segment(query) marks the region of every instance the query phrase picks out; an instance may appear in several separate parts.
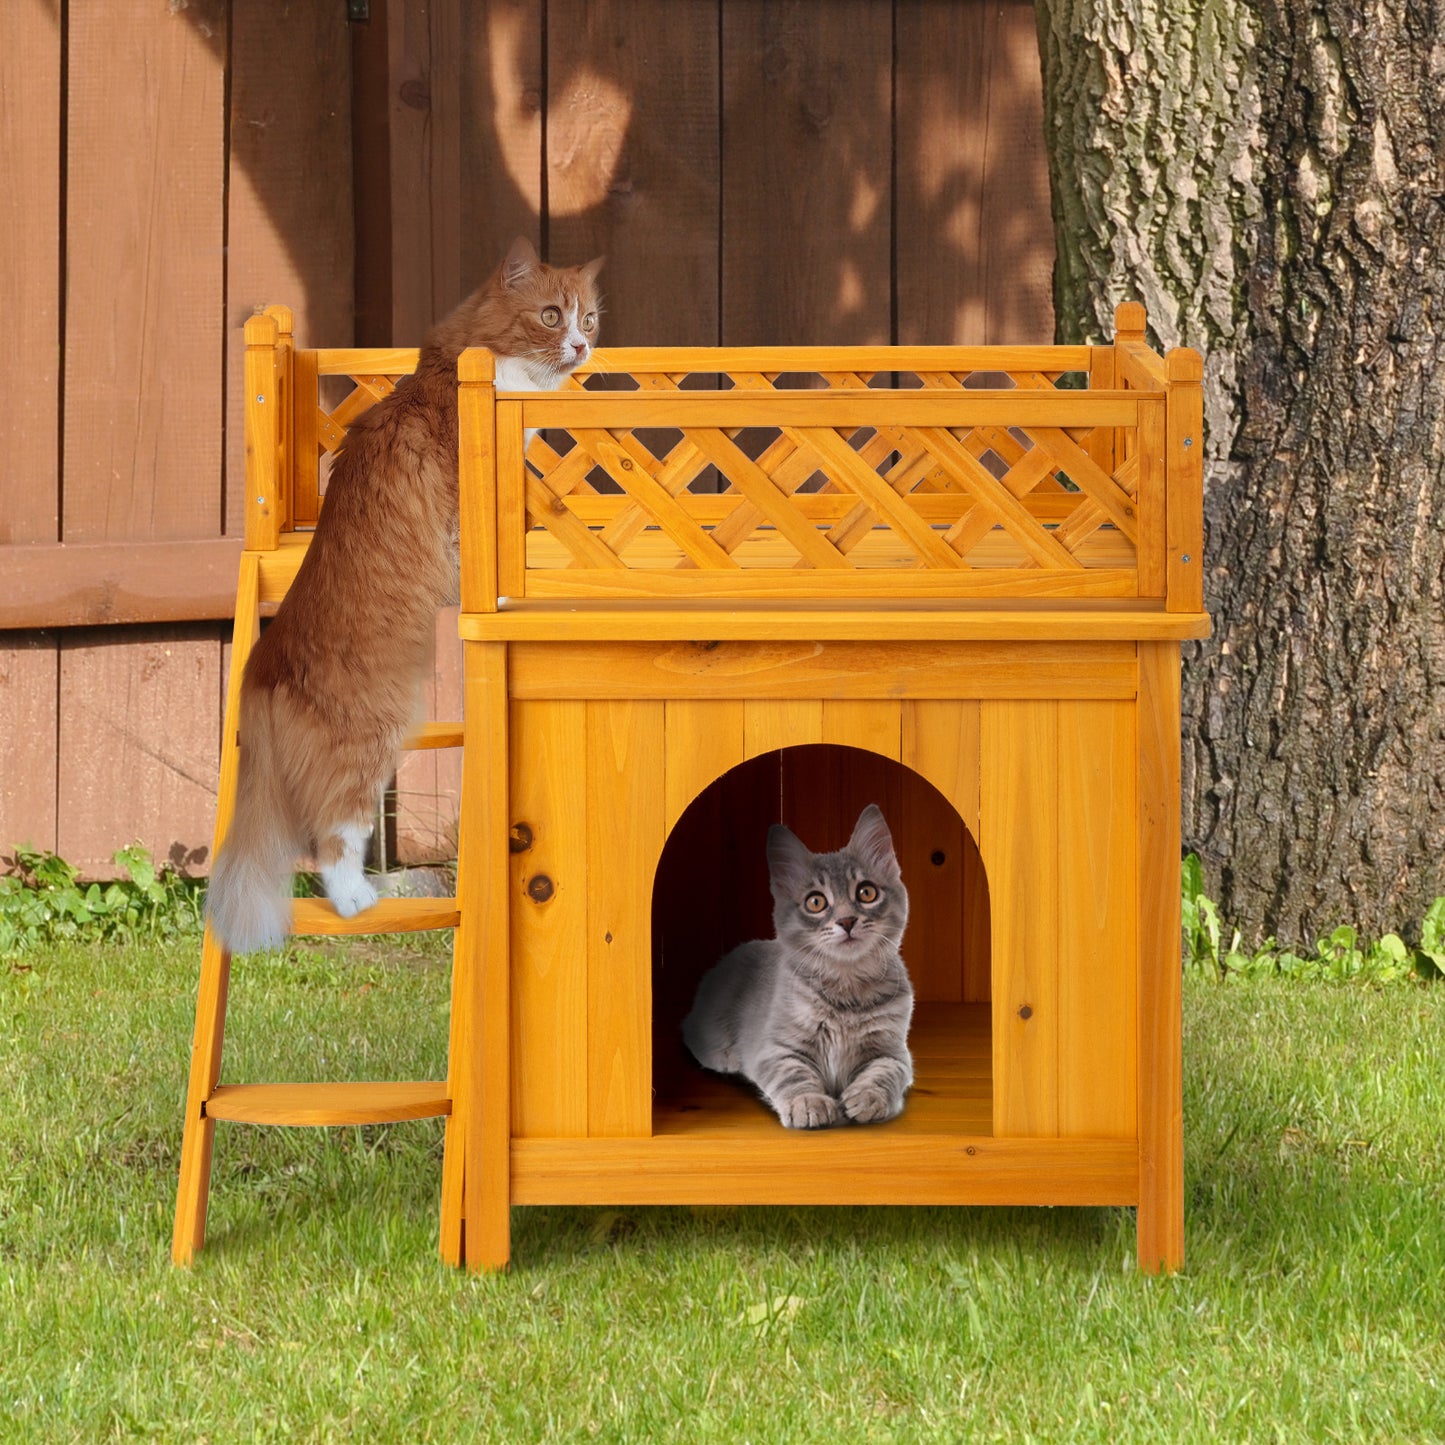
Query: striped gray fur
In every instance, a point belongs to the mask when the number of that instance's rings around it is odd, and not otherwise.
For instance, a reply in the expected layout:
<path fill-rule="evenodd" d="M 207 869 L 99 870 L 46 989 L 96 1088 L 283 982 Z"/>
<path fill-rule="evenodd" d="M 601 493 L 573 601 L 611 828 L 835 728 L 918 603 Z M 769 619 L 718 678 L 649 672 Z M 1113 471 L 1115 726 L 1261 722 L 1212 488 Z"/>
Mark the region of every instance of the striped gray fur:
<path fill-rule="evenodd" d="M 812 854 L 787 827 L 776 825 L 769 832 L 767 852 L 774 905 L 775 939 L 749 941 L 730 952 L 704 976 L 682 1030 L 687 1048 L 704 1068 L 750 1079 L 787 1127 L 821 1128 L 849 1121 L 868 1123 L 897 1117 L 913 1077 L 907 1038 L 913 1004 L 912 986 L 899 950 L 908 916 L 908 900 L 888 827 L 878 806 L 870 804 L 861 814 L 848 845 L 835 853 Z"/>

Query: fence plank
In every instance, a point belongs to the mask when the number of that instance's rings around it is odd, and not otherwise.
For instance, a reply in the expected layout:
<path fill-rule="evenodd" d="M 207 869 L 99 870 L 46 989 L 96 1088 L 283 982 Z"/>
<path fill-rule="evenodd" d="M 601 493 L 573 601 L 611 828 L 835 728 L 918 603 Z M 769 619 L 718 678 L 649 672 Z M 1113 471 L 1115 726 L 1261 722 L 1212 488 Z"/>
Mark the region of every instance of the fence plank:
<path fill-rule="evenodd" d="M 63 541 L 216 536 L 220 527 L 220 492 L 224 149 L 224 6 L 220 0 L 200 0 L 182 9 L 99 0 L 69 11 Z"/>
<path fill-rule="evenodd" d="M 544 0 L 494 0 L 486 6 L 465 5 L 462 18 L 462 61 L 461 254 L 463 289 L 475 289 L 497 268 L 514 236 L 524 235 L 540 248 L 542 237 L 542 126 L 546 90 L 541 43 Z"/>
<path fill-rule="evenodd" d="M 721 341 L 728 344 L 888 341 L 891 333 L 891 7 L 860 0 L 836 0 L 828 5 L 727 0 L 722 9 L 723 132 L 722 181 L 722 253 L 727 259 L 722 288 Z"/>
<path fill-rule="evenodd" d="M 8 343 L 0 356 L 0 394 L 6 399 L 7 439 L 0 461 L 0 543 L 54 541 L 58 536 L 57 426 L 59 409 L 60 163 L 60 38 L 57 19 L 44 4 L 30 1 L 0 8 L 0 139 L 6 159 L 7 184 L 0 189 L 0 310 L 5 319 Z"/>
<path fill-rule="evenodd" d="M 9 422 L 0 469 L 0 544 L 57 541 L 59 534 L 58 424 L 59 415 L 61 38 L 56 13 L 38 0 L 0 6 L 0 140 L 6 160 L 8 184 L 0 188 L 0 314 L 4 314 L 10 342 L 0 359 L 0 388 Z M 55 845 L 57 643 L 53 632 L 0 638 L 0 756 L 5 757 L 5 784 L 0 790 L 0 850 L 26 841 L 51 850 Z"/>
<path fill-rule="evenodd" d="M 57 644 L 54 632 L 0 635 L 0 754 L 5 760 L 4 786 L 0 788 L 0 853 L 8 857 L 16 844 L 28 844 L 52 851 L 56 846 L 57 727 Z"/>
<path fill-rule="evenodd" d="M 113 875 L 112 855 L 119 846 L 140 840 L 158 860 L 172 860 L 205 871 L 208 867 L 219 774 L 218 700 L 221 695 L 220 646 L 212 626 L 72 630 L 62 637 L 60 660 L 58 846 L 60 853 L 90 875 Z"/>
<path fill-rule="evenodd" d="M 1034 6 L 1026 0 L 981 5 L 940 5 L 931 0 L 897 0 L 898 336 L 903 342 L 1044 343 L 1053 336 L 1051 277 L 1054 255 Z"/>
<path fill-rule="evenodd" d="M 460 0 L 387 0 L 390 51 L 389 144 L 391 179 L 393 343 L 419 344 L 429 326 L 450 310 L 464 295 L 461 271 L 461 62 L 462 18 Z"/>
<path fill-rule="evenodd" d="M 547 178 L 549 251 L 554 262 L 571 265 L 604 252 L 609 259 L 601 282 L 610 299 L 604 324 L 606 344 L 711 344 L 717 340 L 719 247 L 718 0 L 677 5 L 673 0 L 552 0 L 548 12 L 548 95 Z"/>
<path fill-rule="evenodd" d="M 241 424 L 245 320 L 261 306 L 280 302 L 292 308 L 298 345 L 341 346 L 354 340 L 354 236 L 351 143 L 351 41 L 344 6 L 235 6 L 232 15 L 229 184 L 227 194 L 226 389 L 225 530 L 238 535 L 244 527 L 244 430 Z"/>

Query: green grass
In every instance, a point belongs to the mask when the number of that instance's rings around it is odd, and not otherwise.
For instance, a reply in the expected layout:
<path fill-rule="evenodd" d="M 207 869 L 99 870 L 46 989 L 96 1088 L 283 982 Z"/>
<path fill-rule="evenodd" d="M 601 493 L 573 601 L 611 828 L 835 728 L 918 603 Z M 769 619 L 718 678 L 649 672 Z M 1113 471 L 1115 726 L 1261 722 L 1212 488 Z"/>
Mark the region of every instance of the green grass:
<path fill-rule="evenodd" d="M 433 1121 L 368 1130 L 275 1131 L 219 1126 L 209 1245 L 190 1272 L 171 1268 L 168 1253 L 197 963 L 192 944 L 37 948 L 0 966 L 0 1436 L 9 1441 L 902 1440 L 1392 1441 L 1445 1439 L 1445 1130 L 1445 989 L 1401 982 L 1385 988 L 1274 981 L 1186 982 L 1187 1268 L 1176 1278 L 1144 1278 L 1133 1267 L 1133 1214 L 1120 1209 L 523 1209 L 514 1214 L 515 1269 L 504 1277 L 474 1278 L 446 1270 L 435 1257 L 441 1127 Z M 434 948 L 387 956 L 353 945 L 236 967 L 227 1076 L 428 1075 L 444 1066 L 447 959 Z"/>

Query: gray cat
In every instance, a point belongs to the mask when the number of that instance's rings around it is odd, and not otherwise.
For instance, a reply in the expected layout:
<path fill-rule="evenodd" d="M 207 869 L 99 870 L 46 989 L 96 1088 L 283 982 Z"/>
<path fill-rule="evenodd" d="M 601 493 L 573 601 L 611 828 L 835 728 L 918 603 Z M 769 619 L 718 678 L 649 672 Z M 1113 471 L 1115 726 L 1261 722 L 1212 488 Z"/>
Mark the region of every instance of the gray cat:
<path fill-rule="evenodd" d="M 681 1031 L 689 1051 L 704 1068 L 749 1078 L 788 1128 L 823 1128 L 849 1119 L 864 1124 L 897 1117 L 913 1077 L 907 1037 L 913 1004 L 912 986 L 898 949 L 910 908 L 888 827 L 878 806 L 870 804 L 861 814 L 847 846 L 834 853 L 812 854 L 785 825 L 771 827 L 767 846 L 776 938 L 748 942 L 731 951 L 705 975 Z"/>

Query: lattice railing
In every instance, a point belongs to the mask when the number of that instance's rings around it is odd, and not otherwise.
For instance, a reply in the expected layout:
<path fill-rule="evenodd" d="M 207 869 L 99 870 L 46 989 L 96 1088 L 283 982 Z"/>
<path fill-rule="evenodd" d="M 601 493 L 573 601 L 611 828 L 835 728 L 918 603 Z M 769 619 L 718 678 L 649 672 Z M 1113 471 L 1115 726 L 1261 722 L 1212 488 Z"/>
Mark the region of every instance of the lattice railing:
<path fill-rule="evenodd" d="M 464 450 L 462 486 L 481 499 L 471 534 L 485 555 L 473 578 L 496 578 L 496 598 L 999 596 L 1163 598 L 1174 612 L 1201 607 L 1200 357 L 1190 350 L 1155 354 L 1145 342 L 1143 308 L 1125 303 L 1113 345 L 1066 347 L 605 349 L 560 392 L 494 396 L 482 403 L 495 448 Z M 276 306 L 247 326 L 247 546 L 274 549 L 281 533 L 315 525 L 328 463 L 354 419 L 416 366 L 414 349 L 293 349 L 288 311 Z M 481 353 L 462 373 L 487 399 L 489 370 Z"/>
<path fill-rule="evenodd" d="M 681 372 L 648 372 L 635 389 L 597 395 L 585 385 L 553 396 L 497 401 L 499 592 L 513 598 L 632 596 L 1008 595 L 1155 596 L 1162 594 L 1163 485 L 1159 447 L 1120 444 L 1120 438 L 1163 432 L 1163 395 L 1057 389 L 1054 383 L 1069 365 L 1018 367 L 1007 373 L 1013 390 L 972 388 L 973 367 L 910 369 L 920 386 L 879 389 L 872 370 L 818 368 L 813 390 L 774 387 L 778 371 L 732 369 L 730 390 L 690 391 Z M 522 430 L 540 430 L 522 462 Z"/>

